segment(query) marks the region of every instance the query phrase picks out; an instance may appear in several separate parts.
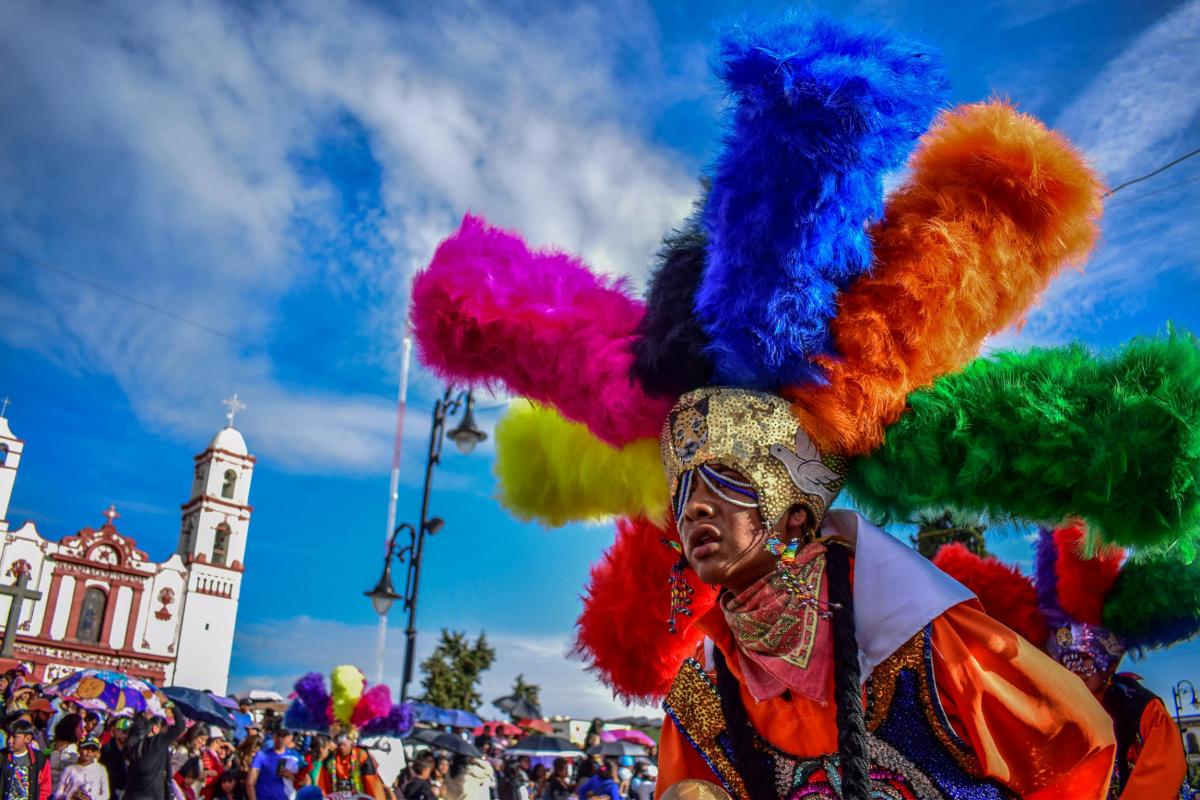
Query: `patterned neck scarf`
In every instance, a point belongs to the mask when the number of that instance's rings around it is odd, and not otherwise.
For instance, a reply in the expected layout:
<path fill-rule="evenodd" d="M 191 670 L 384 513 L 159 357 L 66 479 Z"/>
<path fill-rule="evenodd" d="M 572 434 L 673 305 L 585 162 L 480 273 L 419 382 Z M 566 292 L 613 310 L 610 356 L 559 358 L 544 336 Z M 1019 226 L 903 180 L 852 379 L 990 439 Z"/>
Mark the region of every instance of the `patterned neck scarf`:
<path fill-rule="evenodd" d="M 721 600 L 724 616 L 739 646 L 739 662 L 752 696 L 758 701 L 770 700 L 790 689 L 824 705 L 828 700 L 829 678 L 832 661 L 832 634 L 828 617 L 828 588 L 825 579 L 825 544 L 813 542 L 802 547 L 791 562 L 780 562 L 780 568 L 772 572 L 738 595 L 723 593 Z"/>

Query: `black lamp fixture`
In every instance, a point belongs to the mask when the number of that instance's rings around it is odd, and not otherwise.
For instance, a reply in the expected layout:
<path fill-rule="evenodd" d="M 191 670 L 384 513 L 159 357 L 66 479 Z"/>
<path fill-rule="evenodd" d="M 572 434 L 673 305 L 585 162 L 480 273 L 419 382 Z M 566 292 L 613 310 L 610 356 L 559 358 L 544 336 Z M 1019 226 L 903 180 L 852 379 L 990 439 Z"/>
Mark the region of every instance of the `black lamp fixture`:
<path fill-rule="evenodd" d="M 447 431 L 446 436 L 454 442 L 459 452 L 463 454 L 470 454 L 477 445 L 487 439 L 487 433 L 478 427 L 474 415 L 474 398 L 472 393 L 468 392 L 465 398 L 465 409 L 459 424 L 451 430 Z"/>

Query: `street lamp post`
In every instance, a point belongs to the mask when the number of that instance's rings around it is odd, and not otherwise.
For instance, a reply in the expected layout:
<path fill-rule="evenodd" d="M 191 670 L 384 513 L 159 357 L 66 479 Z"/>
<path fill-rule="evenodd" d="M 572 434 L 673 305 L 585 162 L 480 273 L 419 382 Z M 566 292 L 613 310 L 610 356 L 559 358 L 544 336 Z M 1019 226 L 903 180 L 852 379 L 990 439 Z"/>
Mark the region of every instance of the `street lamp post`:
<path fill-rule="evenodd" d="M 419 527 L 403 522 L 395 528 L 388 543 L 383 573 L 377 585 L 365 594 L 371 598 L 374 609 L 381 617 L 386 616 L 395 600 L 402 600 L 408 613 L 404 667 L 400 693 L 401 701 L 406 700 L 413 673 L 416 638 L 415 622 L 425 534 L 435 535 L 444 524 L 441 519 L 428 517 L 433 469 L 440 461 L 444 436 L 452 440 L 461 453 L 469 453 L 481 442 L 487 438 L 487 434 L 477 427 L 474 417 L 474 397 L 468 389 L 455 394 L 449 387 L 435 403 L 426 465 Z M 394 557 L 407 565 L 404 595 L 394 593 L 391 576 L 391 562 Z M 448 417 L 458 412 L 461 407 L 464 413 L 457 426 L 450 430 L 445 430 Z M 409 544 L 397 551 L 395 547 L 397 536 L 406 529 L 409 534 Z"/>
<path fill-rule="evenodd" d="M 1185 679 L 1180 681 L 1172 688 L 1172 692 L 1176 721 L 1181 734 L 1185 733 L 1181 718 L 1181 713 L 1184 703 L 1184 695 L 1185 691 L 1190 693 L 1190 703 L 1193 708 L 1200 706 L 1200 702 L 1198 702 L 1195 687 L 1189 680 Z"/>

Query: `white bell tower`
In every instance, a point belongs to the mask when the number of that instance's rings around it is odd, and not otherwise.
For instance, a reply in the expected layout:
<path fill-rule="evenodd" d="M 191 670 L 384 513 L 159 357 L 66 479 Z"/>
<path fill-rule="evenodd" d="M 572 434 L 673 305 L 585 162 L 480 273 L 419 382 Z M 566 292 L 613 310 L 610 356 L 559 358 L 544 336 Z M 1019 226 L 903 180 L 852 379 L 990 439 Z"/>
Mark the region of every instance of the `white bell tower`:
<path fill-rule="evenodd" d="M 249 524 L 252 508 L 247 502 L 255 458 L 249 454 L 242 434 L 232 426 L 235 414 L 245 408 L 236 395 L 223 402 L 229 407 L 226 426 L 215 435 L 206 450 L 195 457 L 195 470 L 190 499 L 182 506 L 182 521 L 178 552 L 188 566 L 189 578 L 183 605 L 176 666 L 173 681 L 175 685 L 224 694 L 226 689 Z"/>
<path fill-rule="evenodd" d="M 5 532 L 9 530 L 8 510 L 16 478 L 24 442 L 16 437 L 10 430 L 6 416 L 7 408 L 10 402 L 7 396 L 0 400 L 0 532 Z"/>

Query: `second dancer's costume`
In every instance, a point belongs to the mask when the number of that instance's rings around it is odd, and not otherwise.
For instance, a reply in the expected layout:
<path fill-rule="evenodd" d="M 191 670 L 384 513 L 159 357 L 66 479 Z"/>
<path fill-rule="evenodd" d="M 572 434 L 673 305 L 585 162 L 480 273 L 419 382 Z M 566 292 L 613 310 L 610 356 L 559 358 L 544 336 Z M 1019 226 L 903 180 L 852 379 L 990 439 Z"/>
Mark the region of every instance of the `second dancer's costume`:
<path fill-rule="evenodd" d="M 983 558 L 956 544 L 942 548 L 934 563 L 975 592 L 987 612 L 1047 651 L 1052 657 L 1085 680 L 1112 719 L 1117 746 L 1110 797 L 1136 800 L 1177 797 L 1188 767 L 1179 729 L 1162 702 L 1133 674 L 1116 671 L 1127 650 L 1141 651 L 1164 648 L 1200 634 L 1200 563 L 1186 564 L 1173 557 L 1153 554 L 1128 559 L 1120 548 L 1101 548 L 1089 558 L 1082 556 L 1088 545 L 1084 528 L 1079 524 L 1039 531 L 1034 579 L 993 558 Z"/>

